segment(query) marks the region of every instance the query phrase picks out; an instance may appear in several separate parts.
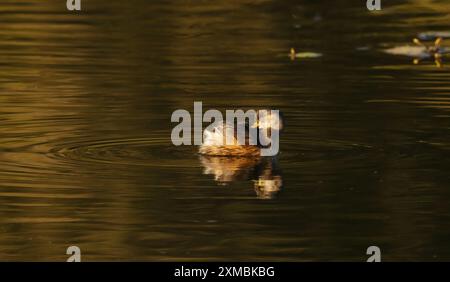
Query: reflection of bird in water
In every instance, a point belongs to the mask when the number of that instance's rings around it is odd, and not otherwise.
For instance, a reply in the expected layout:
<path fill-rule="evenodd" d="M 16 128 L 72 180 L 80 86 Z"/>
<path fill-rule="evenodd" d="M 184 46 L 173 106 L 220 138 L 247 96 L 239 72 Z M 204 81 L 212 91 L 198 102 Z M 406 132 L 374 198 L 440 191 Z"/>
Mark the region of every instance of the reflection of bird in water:
<path fill-rule="evenodd" d="M 249 137 L 249 126 L 246 126 L 245 139 L 243 143 L 238 141 L 237 134 L 237 127 L 224 122 L 223 122 L 212 129 L 205 129 L 203 136 L 203 143 L 199 149 L 199 153 L 203 155 L 214 156 L 238 156 L 255 157 L 260 156 L 261 148 L 264 147 L 259 139 L 253 140 Z M 254 122 L 250 127 L 257 129 L 257 132 L 263 130 L 270 131 L 272 136 L 275 131 L 281 132 L 283 126 L 281 117 L 277 114 L 271 114 L 271 112 L 266 110 L 255 111 Z M 265 144 L 267 143 L 265 139 Z"/>
<path fill-rule="evenodd" d="M 272 158 L 266 162 L 263 166 L 258 167 L 260 170 L 254 175 L 258 177 L 254 182 L 254 187 L 257 194 L 259 198 L 264 199 L 270 199 L 274 198 L 277 193 L 281 190 L 283 183 L 280 169 L 279 168 L 276 159 Z"/>
<path fill-rule="evenodd" d="M 204 169 L 203 173 L 207 175 L 214 175 L 215 181 L 222 185 L 225 185 L 230 182 L 239 181 L 252 180 L 254 184 L 254 188 L 258 197 L 262 199 L 272 199 L 282 189 L 282 176 L 276 158 L 270 157 L 235 157 L 209 156 L 201 155 L 200 159 Z"/>
<path fill-rule="evenodd" d="M 226 184 L 229 182 L 240 180 L 246 180 L 250 178 L 254 168 L 260 163 L 261 158 L 232 157 L 210 156 L 200 156 L 201 162 L 204 168 L 203 173 L 207 175 L 214 175 L 215 181 L 221 184 Z"/>

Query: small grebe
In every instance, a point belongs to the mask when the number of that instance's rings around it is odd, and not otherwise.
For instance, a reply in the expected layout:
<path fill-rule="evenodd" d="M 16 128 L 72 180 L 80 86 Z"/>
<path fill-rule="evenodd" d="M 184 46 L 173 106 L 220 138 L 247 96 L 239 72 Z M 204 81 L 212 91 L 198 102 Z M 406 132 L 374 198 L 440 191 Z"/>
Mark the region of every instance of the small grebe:
<path fill-rule="evenodd" d="M 261 136 L 255 140 L 250 140 L 248 126 L 246 128 L 245 140 L 243 143 L 238 141 L 237 134 L 237 126 L 233 126 L 225 122 L 218 125 L 211 130 L 205 129 L 203 135 L 203 143 L 199 149 L 199 153 L 203 155 L 216 156 L 222 156 L 231 157 L 235 156 L 246 157 L 261 157 L 261 149 L 265 147 L 261 144 L 263 140 L 260 140 Z M 255 113 L 255 123 L 250 127 L 257 129 L 257 133 L 262 130 L 268 131 L 270 128 L 271 136 L 265 137 L 269 139 L 262 143 L 267 145 L 275 130 L 279 134 L 283 127 L 282 119 L 279 114 L 271 114 L 271 112 L 266 110 L 260 110 Z M 229 142 L 225 142 L 227 138 L 231 138 Z"/>

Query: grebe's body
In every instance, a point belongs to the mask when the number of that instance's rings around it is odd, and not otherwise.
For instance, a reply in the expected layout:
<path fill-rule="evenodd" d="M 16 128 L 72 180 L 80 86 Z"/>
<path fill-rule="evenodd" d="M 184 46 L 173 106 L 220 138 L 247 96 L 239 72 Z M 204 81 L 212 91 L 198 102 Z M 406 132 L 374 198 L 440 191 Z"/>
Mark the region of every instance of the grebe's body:
<path fill-rule="evenodd" d="M 231 156 L 260 157 L 260 147 L 255 145 L 251 145 L 247 134 L 246 135 L 245 142 L 241 145 L 236 138 L 237 134 L 237 130 L 227 123 L 223 123 L 215 127 L 211 130 L 205 130 L 203 136 L 203 143 L 199 149 L 199 153 L 203 155 L 216 156 L 222 156 L 226 157 Z M 226 138 L 230 138 L 231 142 L 227 142 Z M 231 145 L 224 145 L 229 144 Z"/>
<path fill-rule="evenodd" d="M 249 126 L 245 126 L 246 128 L 245 140 L 239 141 L 237 137 L 237 127 L 224 122 L 211 129 L 206 129 L 203 134 L 203 143 L 199 149 L 199 153 L 203 155 L 213 156 L 234 157 L 252 157 L 259 158 L 261 155 L 261 148 L 264 148 L 259 139 L 261 136 L 255 138 L 258 140 L 252 140 L 248 131 Z M 272 114 L 268 111 L 263 110 L 256 112 L 255 121 L 256 121 L 251 127 L 258 130 L 266 130 L 270 129 L 272 135 L 265 137 L 270 139 L 274 132 L 282 130 L 282 122 L 279 114 Z"/>
<path fill-rule="evenodd" d="M 252 145 L 222 145 L 220 146 L 203 146 L 199 149 L 199 153 L 204 155 L 215 156 L 219 156 L 230 157 L 234 156 L 247 157 L 251 157 L 260 158 L 260 148 L 256 146 Z"/>

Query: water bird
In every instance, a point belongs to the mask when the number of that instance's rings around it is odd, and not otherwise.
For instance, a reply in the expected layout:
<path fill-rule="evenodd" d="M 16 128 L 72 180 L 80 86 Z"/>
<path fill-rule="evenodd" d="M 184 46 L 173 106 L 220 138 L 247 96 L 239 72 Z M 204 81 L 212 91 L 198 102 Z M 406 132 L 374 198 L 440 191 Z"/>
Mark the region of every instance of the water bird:
<path fill-rule="evenodd" d="M 244 142 L 239 142 L 237 135 L 238 126 L 235 126 L 224 121 L 218 125 L 211 129 L 205 129 L 203 133 L 203 142 L 199 149 L 200 155 L 217 156 L 222 156 L 231 157 L 235 156 L 242 157 L 250 157 L 259 158 L 261 155 L 261 149 L 268 147 L 263 145 L 273 142 L 269 139 L 276 133 L 278 137 L 283 127 L 283 122 L 280 114 L 275 114 L 267 110 L 260 110 L 255 112 L 254 123 L 251 125 L 245 124 L 245 138 Z M 252 140 L 249 131 L 250 127 L 254 129 L 258 132 L 262 131 L 270 132 L 270 137 L 268 133 L 267 136 L 268 140 L 261 140 L 261 134 L 257 135 L 257 140 Z"/>

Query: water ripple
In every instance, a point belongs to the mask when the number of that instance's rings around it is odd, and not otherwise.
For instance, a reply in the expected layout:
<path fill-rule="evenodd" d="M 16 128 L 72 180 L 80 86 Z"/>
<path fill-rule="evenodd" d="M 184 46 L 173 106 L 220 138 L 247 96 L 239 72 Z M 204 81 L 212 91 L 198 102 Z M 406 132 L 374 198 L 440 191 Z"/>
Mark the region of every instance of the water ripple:
<path fill-rule="evenodd" d="M 180 168 L 185 167 L 195 167 L 195 163 L 191 163 L 192 151 L 189 147 L 174 147 L 167 138 L 161 137 L 155 137 L 151 138 L 147 137 L 144 138 L 113 139 L 107 140 L 84 140 L 73 143 L 67 143 L 59 144 L 50 150 L 48 156 L 62 161 L 81 162 L 91 162 L 107 164 L 135 166 L 157 167 L 161 168 L 168 167 Z M 187 159 L 188 161 L 182 161 Z"/>

